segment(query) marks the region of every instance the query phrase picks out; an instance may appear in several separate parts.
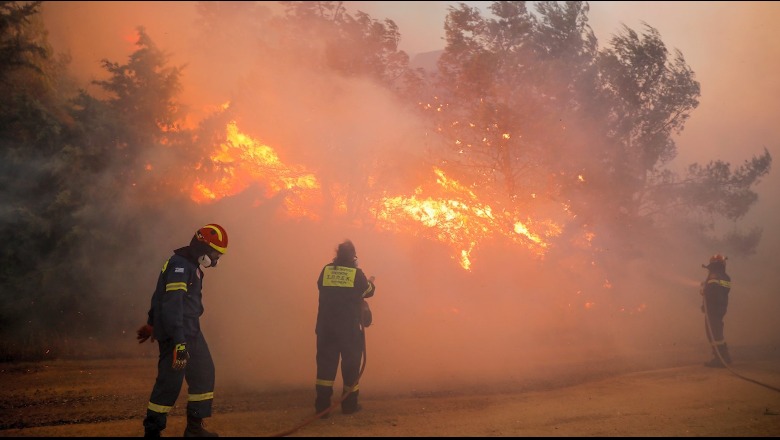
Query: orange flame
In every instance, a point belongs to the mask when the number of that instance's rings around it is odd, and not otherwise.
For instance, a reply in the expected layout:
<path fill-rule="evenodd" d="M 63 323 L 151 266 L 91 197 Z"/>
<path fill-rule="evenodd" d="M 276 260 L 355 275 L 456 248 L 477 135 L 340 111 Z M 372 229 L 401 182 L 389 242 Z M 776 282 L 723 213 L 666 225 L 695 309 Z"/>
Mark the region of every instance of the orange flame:
<path fill-rule="evenodd" d="M 267 199 L 283 193 L 285 206 L 292 215 L 319 218 L 308 206 L 320 185 L 315 176 L 299 166 L 288 166 L 279 158 L 274 149 L 239 131 L 236 121 L 231 121 L 226 128 L 226 139 L 210 157 L 211 161 L 222 171 L 223 176 L 211 182 L 197 181 L 191 194 L 192 199 L 200 203 L 213 201 L 240 193 L 254 183 L 265 183 Z"/>
<path fill-rule="evenodd" d="M 437 241 L 452 249 L 452 257 L 465 270 L 471 270 L 473 252 L 480 243 L 496 237 L 503 237 L 523 246 L 541 259 L 549 247 L 548 240 L 561 234 L 563 228 L 551 220 L 533 220 L 517 211 L 503 210 L 496 214 L 492 206 L 482 203 L 474 191 L 446 175 L 443 170 L 433 167 L 436 185 L 428 190 L 441 197 L 426 195 L 423 186 L 418 186 L 410 196 L 402 194 L 373 201 L 369 200 L 376 227 L 386 231 L 401 232 Z M 273 148 L 240 131 L 235 120 L 226 125 L 225 139 L 211 155 L 210 160 L 218 174 L 209 180 L 201 176 L 192 189 L 191 198 L 198 203 L 207 203 L 238 194 L 254 184 L 264 184 L 266 198 L 281 197 L 289 215 L 317 220 L 321 201 L 321 186 L 317 178 L 303 167 L 284 163 Z M 329 189 L 338 215 L 348 212 L 345 196 L 337 184 Z M 569 214 L 565 205 L 562 212 Z"/>
<path fill-rule="evenodd" d="M 470 255 L 479 242 L 497 235 L 508 237 L 515 242 L 524 244 L 531 250 L 541 257 L 548 245 L 540 235 L 530 231 L 528 226 L 519 221 L 507 222 L 507 219 L 517 218 L 517 213 L 504 212 L 503 218 L 496 218 L 490 205 L 481 204 L 474 192 L 455 180 L 448 178 L 440 168 L 434 168 L 438 184 L 448 197 L 444 198 L 422 197 L 423 187 L 417 187 L 414 195 L 408 197 L 401 195 L 383 199 L 374 213 L 377 219 L 377 225 L 385 230 L 400 231 L 430 238 L 449 245 L 459 257 L 459 263 L 465 270 L 470 270 L 471 264 Z M 540 233 L 549 237 L 560 235 L 561 229 L 557 224 L 550 222 L 542 225 L 545 231 Z M 422 224 L 426 229 L 420 230 L 418 224 Z"/>

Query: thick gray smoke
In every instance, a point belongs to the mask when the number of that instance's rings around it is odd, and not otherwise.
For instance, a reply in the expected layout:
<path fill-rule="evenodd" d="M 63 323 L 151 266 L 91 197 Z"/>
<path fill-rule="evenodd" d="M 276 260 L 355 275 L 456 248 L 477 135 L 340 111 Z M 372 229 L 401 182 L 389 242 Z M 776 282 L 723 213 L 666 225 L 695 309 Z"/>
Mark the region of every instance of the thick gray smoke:
<path fill-rule="evenodd" d="M 268 198 L 261 187 L 251 186 L 241 193 L 202 207 L 187 228 L 161 241 L 157 260 L 163 261 L 174 247 L 186 245 L 196 228 L 212 221 L 223 225 L 230 235 L 230 248 L 218 267 L 207 271 L 204 283 L 205 316 L 201 319 L 216 363 L 219 383 L 232 382 L 255 388 L 312 385 L 315 378 L 316 279 L 322 266 L 331 260 L 337 243 L 348 238 L 355 242 L 362 269 L 376 277 L 377 294 L 371 301 L 375 324 L 367 330 L 367 370 L 361 382 L 367 389 L 403 390 L 448 387 L 455 381 L 465 385 L 508 382 L 553 372 L 570 373 L 584 364 L 605 362 L 667 365 L 708 359 L 697 285 L 706 274 L 700 267 L 716 249 L 699 248 L 680 235 L 674 249 L 657 249 L 641 235 L 631 244 L 641 255 L 628 265 L 621 255 L 606 251 L 600 261 L 583 261 L 563 255 L 549 261 L 536 260 L 524 248 L 481 242 L 475 251 L 472 272 L 464 271 L 452 257 L 452 250 L 437 242 L 381 231 L 367 224 L 353 224 L 338 218 L 310 220 L 288 216 L 279 198 Z M 294 56 L 272 59 L 259 57 L 250 35 L 224 42 L 220 52 L 202 45 L 193 2 L 49 2 L 44 9 L 54 49 L 73 55 L 73 71 L 85 82 L 101 78 L 100 58 L 122 61 L 131 53 L 135 26 L 142 25 L 158 46 L 171 54 L 171 64 L 185 65 L 183 100 L 196 112 L 231 100 L 241 130 L 275 149 L 286 163 L 303 165 L 323 182 L 352 175 L 355 183 L 380 164 L 406 166 L 424 161 L 429 136 L 424 127 L 385 90 L 369 82 L 304 68 Z M 780 133 L 768 115 L 777 115 L 777 77 L 748 69 L 780 58 L 780 54 L 759 51 L 755 40 L 749 53 L 736 62 L 691 63 L 702 84 L 701 116 L 695 110 L 688 132 L 677 141 L 687 163 L 722 158 L 739 163 L 766 146 L 776 158 Z M 772 254 L 780 243 L 772 226 L 778 213 L 776 172 L 759 188 L 760 200 L 749 222 L 765 228 L 764 241 L 755 257 L 728 260 L 734 283 L 731 308 L 726 318 L 726 335 L 734 348 L 780 343 L 779 325 L 770 312 L 779 308 L 777 263 Z M 715 106 L 711 90 L 727 78 L 725 71 L 739 72 L 733 80 L 747 101 L 730 99 Z M 724 124 L 733 129 L 727 139 L 712 139 L 707 133 Z M 747 114 L 763 115 L 744 127 L 733 125 Z M 425 23 L 426 28 L 442 29 L 443 15 Z M 147 274 L 150 294 L 157 277 L 154 269 Z M 703 35 L 723 33 L 718 29 L 702 28 Z M 367 2 L 396 3 L 395 8 L 414 8 L 405 2 Z M 400 28 L 402 38 L 417 31 Z M 236 25 L 225 22 L 225 33 Z M 269 25 L 262 32 L 277 32 Z M 144 346 L 152 355 L 156 347 Z"/>

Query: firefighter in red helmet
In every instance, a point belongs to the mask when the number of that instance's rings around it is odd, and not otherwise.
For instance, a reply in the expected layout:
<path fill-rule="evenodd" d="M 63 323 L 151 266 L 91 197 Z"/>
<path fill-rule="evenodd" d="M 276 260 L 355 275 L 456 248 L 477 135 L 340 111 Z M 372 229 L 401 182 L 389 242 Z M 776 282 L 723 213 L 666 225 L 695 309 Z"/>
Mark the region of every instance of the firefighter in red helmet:
<path fill-rule="evenodd" d="M 173 407 L 185 379 L 188 385 L 187 424 L 184 433 L 184 437 L 218 437 L 216 433 L 207 431 L 203 425 L 203 419 L 211 416 L 215 376 L 214 363 L 200 326 L 200 318 L 204 310 L 202 299 L 203 268 L 214 267 L 227 249 L 228 237 L 224 228 L 217 224 L 207 224 L 195 232 L 188 246 L 174 250 L 172 255 L 163 265 L 153 294 L 146 324 L 137 331 L 137 338 L 140 344 L 150 339 L 159 343 L 159 353 L 157 378 L 152 390 L 143 424 L 146 437 L 159 437 L 167 425 L 167 414 Z"/>
<path fill-rule="evenodd" d="M 724 336 L 724 319 L 728 306 L 728 299 L 731 286 L 731 278 L 726 272 L 726 257 L 720 254 L 715 254 L 710 259 L 708 265 L 701 265 L 708 270 L 708 275 L 702 283 L 702 288 L 700 292 L 702 296 L 702 310 L 705 315 L 705 330 L 707 338 L 712 347 L 713 359 L 705 363 L 705 366 L 716 368 L 725 368 L 725 364 L 731 364 L 732 360 Z"/>
<path fill-rule="evenodd" d="M 315 328 L 316 338 L 316 355 L 317 375 L 315 385 L 315 412 L 320 413 L 330 408 L 334 382 L 341 359 L 341 374 L 344 388 L 342 396 L 341 409 L 344 414 L 351 414 L 361 410 L 358 404 L 360 365 L 365 343 L 364 327 L 371 324 L 363 316 L 363 299 L 371 297 L 375 294 L 374 277 L 368 278 L 359 267 L 355 247 L 349 239 L 338 245 L 335 256 L 332 261 L 324 266 L 319 275 L 317 283 L 319 294 L 317 319 Z M 328 417 L 327 412 L 322 417 Z"/>

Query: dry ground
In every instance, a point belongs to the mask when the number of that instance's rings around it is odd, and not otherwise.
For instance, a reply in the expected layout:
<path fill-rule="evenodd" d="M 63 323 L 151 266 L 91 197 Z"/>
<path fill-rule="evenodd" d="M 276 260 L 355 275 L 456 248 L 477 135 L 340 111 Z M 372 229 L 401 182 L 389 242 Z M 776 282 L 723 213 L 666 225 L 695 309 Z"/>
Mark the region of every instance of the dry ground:
<path fill-rule="evenodd" d="M 731 369 L 708 369 L 697 362 L 649 369 L 634 365 L 583 366 L 581 374 L 562 378 L 553 374 L 514 384 L 488 384 L 478 387 L 457 386 L 437 391 L 400 390 L 394 393 L 364 390 L 361 399 L 364 410 L 354 415 L 342 415 L 337 409 L 328 420 L 312 419 L 313 388 L 255 391 L 235 386 L 218 386 L 213 417 L 207 420 L 207 427 L 225 436 L 447 436 L 780 436 L 780 356 L 775 348 L 742 353 Z M 154 376 L 154 361 L 149 359 L 113 359 L 109 360 L 61 361 L 0 365 L 0 436 L 95 437 L 142 436 L 141 422 Z M 186 398 L 181 396 L 170 416 L 165 436 L 181 436 L 185 422 L 184 409 Z"/>

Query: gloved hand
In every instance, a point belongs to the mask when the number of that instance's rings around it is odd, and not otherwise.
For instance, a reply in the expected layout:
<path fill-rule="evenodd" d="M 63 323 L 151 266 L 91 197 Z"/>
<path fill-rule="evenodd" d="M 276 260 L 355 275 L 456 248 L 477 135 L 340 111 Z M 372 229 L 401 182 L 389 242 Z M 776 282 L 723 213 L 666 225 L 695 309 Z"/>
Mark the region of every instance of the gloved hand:
<path fill-rule="evenodd" d="M 151 342 L 155 342 L 153 331 L 153 326 L 146 324 L 137 330 L 137 339 L 139 343 L 144 343 L 146 340 L 151 338 Z"/>
<path fill-rule="evenodd" d="M 185 368 L 188 360 L 190 356 L 187 350 L 186 343 L 181 343 L 175 345 L 173 353 L 173 357 L 172 368 L 175 370 L 181 370 Z"/>

